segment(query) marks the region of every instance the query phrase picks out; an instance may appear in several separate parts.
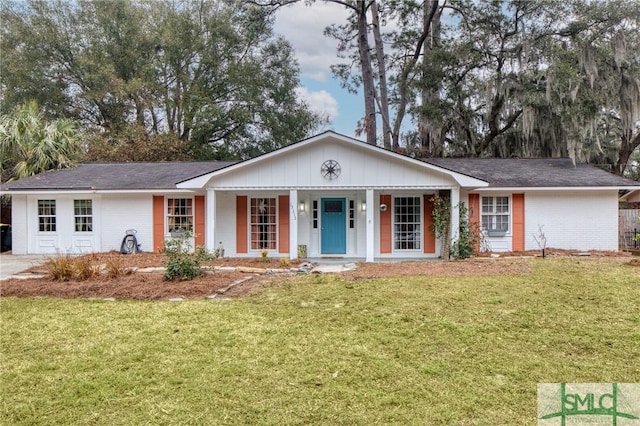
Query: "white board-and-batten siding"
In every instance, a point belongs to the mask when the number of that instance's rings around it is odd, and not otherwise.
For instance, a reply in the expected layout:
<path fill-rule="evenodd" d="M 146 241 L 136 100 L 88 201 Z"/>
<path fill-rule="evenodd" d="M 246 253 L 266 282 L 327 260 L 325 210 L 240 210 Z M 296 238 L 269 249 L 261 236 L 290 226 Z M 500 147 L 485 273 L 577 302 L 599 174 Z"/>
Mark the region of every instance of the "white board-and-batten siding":
<path fill-rule="evenodd" d="M 302 150 L 292 150 L 271 158 L 265 158 L 246 168 L 242 168 L 222 173 L 212 179 L 208 186 L 217 189 L 254 188 L 296 188 L 300 189 L 385 187 L 390 188 L 440 187 L 449 188 L 456 183 L 451 177 L 441 172 L 428 169 L 420 165 L 372 152 L 365 153 L 351 145 L 329 141 L 327 143 L 311 145 Z M 328 160 L 336 160 L 341 166 L 340 175 L 335 179 L 327 179 L 322 176 L 321 171 L 322 164 Z"/>

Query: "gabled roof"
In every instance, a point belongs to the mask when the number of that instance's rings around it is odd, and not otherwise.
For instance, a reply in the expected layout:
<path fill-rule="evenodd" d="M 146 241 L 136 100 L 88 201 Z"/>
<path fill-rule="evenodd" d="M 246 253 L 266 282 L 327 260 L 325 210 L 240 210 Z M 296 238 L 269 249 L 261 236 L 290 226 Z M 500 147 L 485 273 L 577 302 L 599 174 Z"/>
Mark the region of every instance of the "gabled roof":
<path fill-rule="evenodd" d="M 37 190 L 157 190 L 176 189 L 176 182 L 223 168 L 234 162 L 140 162 L 118 163 L 84 163 L 74 168 L 50 171 L 26 178 L 3 184 L 0 189 L 4 191 Z"/>
<path fill-rule="evenodd" d="M 352 147 L 365 154 L 370 153 L 378 156 L 412 165 L 426 171 L 434 171 L 440 174 L 449 176 L 462 187 L 484 187 L 488 186 L 487 182 L 474 176 L 446 169 L 434 164 L 430 164 L 396 152 L 372 145 L 357 139 L 329 130 L 319 134 L 247 160 L 229 166 L 225 168 L 188 179 L 178 183 L 178 188 L 191 189 L 197 189 L 204 188 L 212 178 L 244 169 L 266 162 L 276 157 L 300 151 L 312 145 L 330 142 Z M 362 182 L 363 186 L 368 183 Z"/>
<path fill-rule="evenodd" d="M 494 159 L 437 158 L 421 161 L 389 151 L 331 131 L 323 133 L 249 160 L 241 162 L 168 162 L 84 163 L 75 168 L 52 171 L 0 185 L 0 192 L 65 190 L 74 191 L 88 190 L 105 191 L 168 190 L 201 188 L 213 174 L 220 174 L 256 164 L 283 153 L 299 150 L 310 144 L 321 142 L 326 138 L 357 146 L 365 152 L 371 151 L 414 164 L 422 164 L 425 168 L 451 174 L 462 186 L 479 188 L 488 185 L 486 189 L 501 188 L 586 188 L 602 187 L 626 189 L 640 189 L 640 183 L 620 177 L 586 164 L 578 163 L 575 167 L 569 158 L 536 159 Z"/>
<path fill-rule="evenodd" d="M 640 186 L 640 182 L 621 177 L 587 164 L 578 163 L 574 166 L 572 160 L 568 158 L 521 159 L 517 158 L 500 159 L 494 158 L 432 158 L 423 161 L 460 173 L 470 175 L 489 182 L 489 187 L 502 188 L 519 188 L 598 187 L 626 187 Z"/>

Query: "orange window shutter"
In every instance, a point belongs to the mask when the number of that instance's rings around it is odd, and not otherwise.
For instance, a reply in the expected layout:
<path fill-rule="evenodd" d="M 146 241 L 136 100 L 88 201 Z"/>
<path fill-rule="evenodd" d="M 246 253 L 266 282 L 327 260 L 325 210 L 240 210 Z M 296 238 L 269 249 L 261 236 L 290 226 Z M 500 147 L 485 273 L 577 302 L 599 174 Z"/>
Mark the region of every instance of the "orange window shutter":
<path fill-rule="evenodd" d="M 247 206 L 248 196 L 236 196 L 236 253 L 248 253 L 248 225 Z"/>
<path fill-rule="evenodd" d="M 194 212 L 194 216 L 195 227 L 194 231 L 195 235 L 195 245 L 196 247 L 205 245 L 205 196 L 196 195 L 194 201 L 195 205 Z"/>
<path fill-rule="evenodd" d="M 153 196 L 152 206 L 153 226 L 153 251 L 157 252 L 162 250 L 164 245 L 164 220 L 165 216 L 164 209 L 164 196 Z"/>
<path fill-rule="evenodd" d="M 387 206 L 386 211 L 380 211 L 380 253 L 392 253 L 392 238 L 391 215 L 391 195 L 386 195 L 380 195 L 380 204 L 383 204 Z"/>
<path fill-rule="evenodd" d="M 432 254 L 436 252 L 436 239 L 433 228 L 433 212 L 435 203 L 432 199 L 433 195 L 424 195 L 424 213 L 423 217 L 424 227 L 424 254 Z"/>
<path fill-rule="evenodd" d="M 479 198 L 479 194 L 468 194 L 469 204 L 469 217 L 470 223 L 474 224 L 479 225 L 480 220 L 479 219 L 480 207 Z"/>
<path fill-rule="evenodd" d="M 524 240 L 525 232 L 524 201 L 524 193 L 520 194 L 512 194 L 512 219 L 513 223 L 512 248 L 513 251 L 524 251 L 525 247 Z"/>
<path fill-rule="evenodd" d="M 282 195 L 278 197 L 278 253 L 289 253 L 289 226 L 290 222 L 289 213 L 290 209 L 289 202 L 289 195 Z"/>

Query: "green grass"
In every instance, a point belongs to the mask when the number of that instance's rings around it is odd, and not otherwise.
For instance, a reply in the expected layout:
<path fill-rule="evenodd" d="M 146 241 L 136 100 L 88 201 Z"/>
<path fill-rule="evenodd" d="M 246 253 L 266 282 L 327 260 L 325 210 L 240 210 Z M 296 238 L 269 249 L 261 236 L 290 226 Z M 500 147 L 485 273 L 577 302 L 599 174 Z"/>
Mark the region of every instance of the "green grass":
<path fill-rule="evenodd" d="M 191 424 L 436 424 L 536 424 L 536 385 L 542 382 L 640 382 L 640 270 L 613 260 L 540 259 L 533 261 L 533 275 L 454 278 L 421 277 L 350 282 L 334 276 L 304 276 L 269 288 L 254 297 L 232 301 L 144 302 L 1 298 L 0 420 L 5 424 Z"/>

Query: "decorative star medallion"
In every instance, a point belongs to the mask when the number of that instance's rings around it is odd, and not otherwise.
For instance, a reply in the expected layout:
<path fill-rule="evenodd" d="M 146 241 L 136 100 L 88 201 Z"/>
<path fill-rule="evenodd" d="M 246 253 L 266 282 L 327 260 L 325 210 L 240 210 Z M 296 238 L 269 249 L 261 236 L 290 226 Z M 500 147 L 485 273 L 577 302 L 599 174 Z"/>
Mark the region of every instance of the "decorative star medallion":
<path fill-rule="evenodd" d="M 336 178 L 340 175 L 341 169 L 340 165 L 337 161 L 333 160 L 327 160 L 322 164 L 321 169 L 321 173 L 324 178 L 331 180 Z"/>

